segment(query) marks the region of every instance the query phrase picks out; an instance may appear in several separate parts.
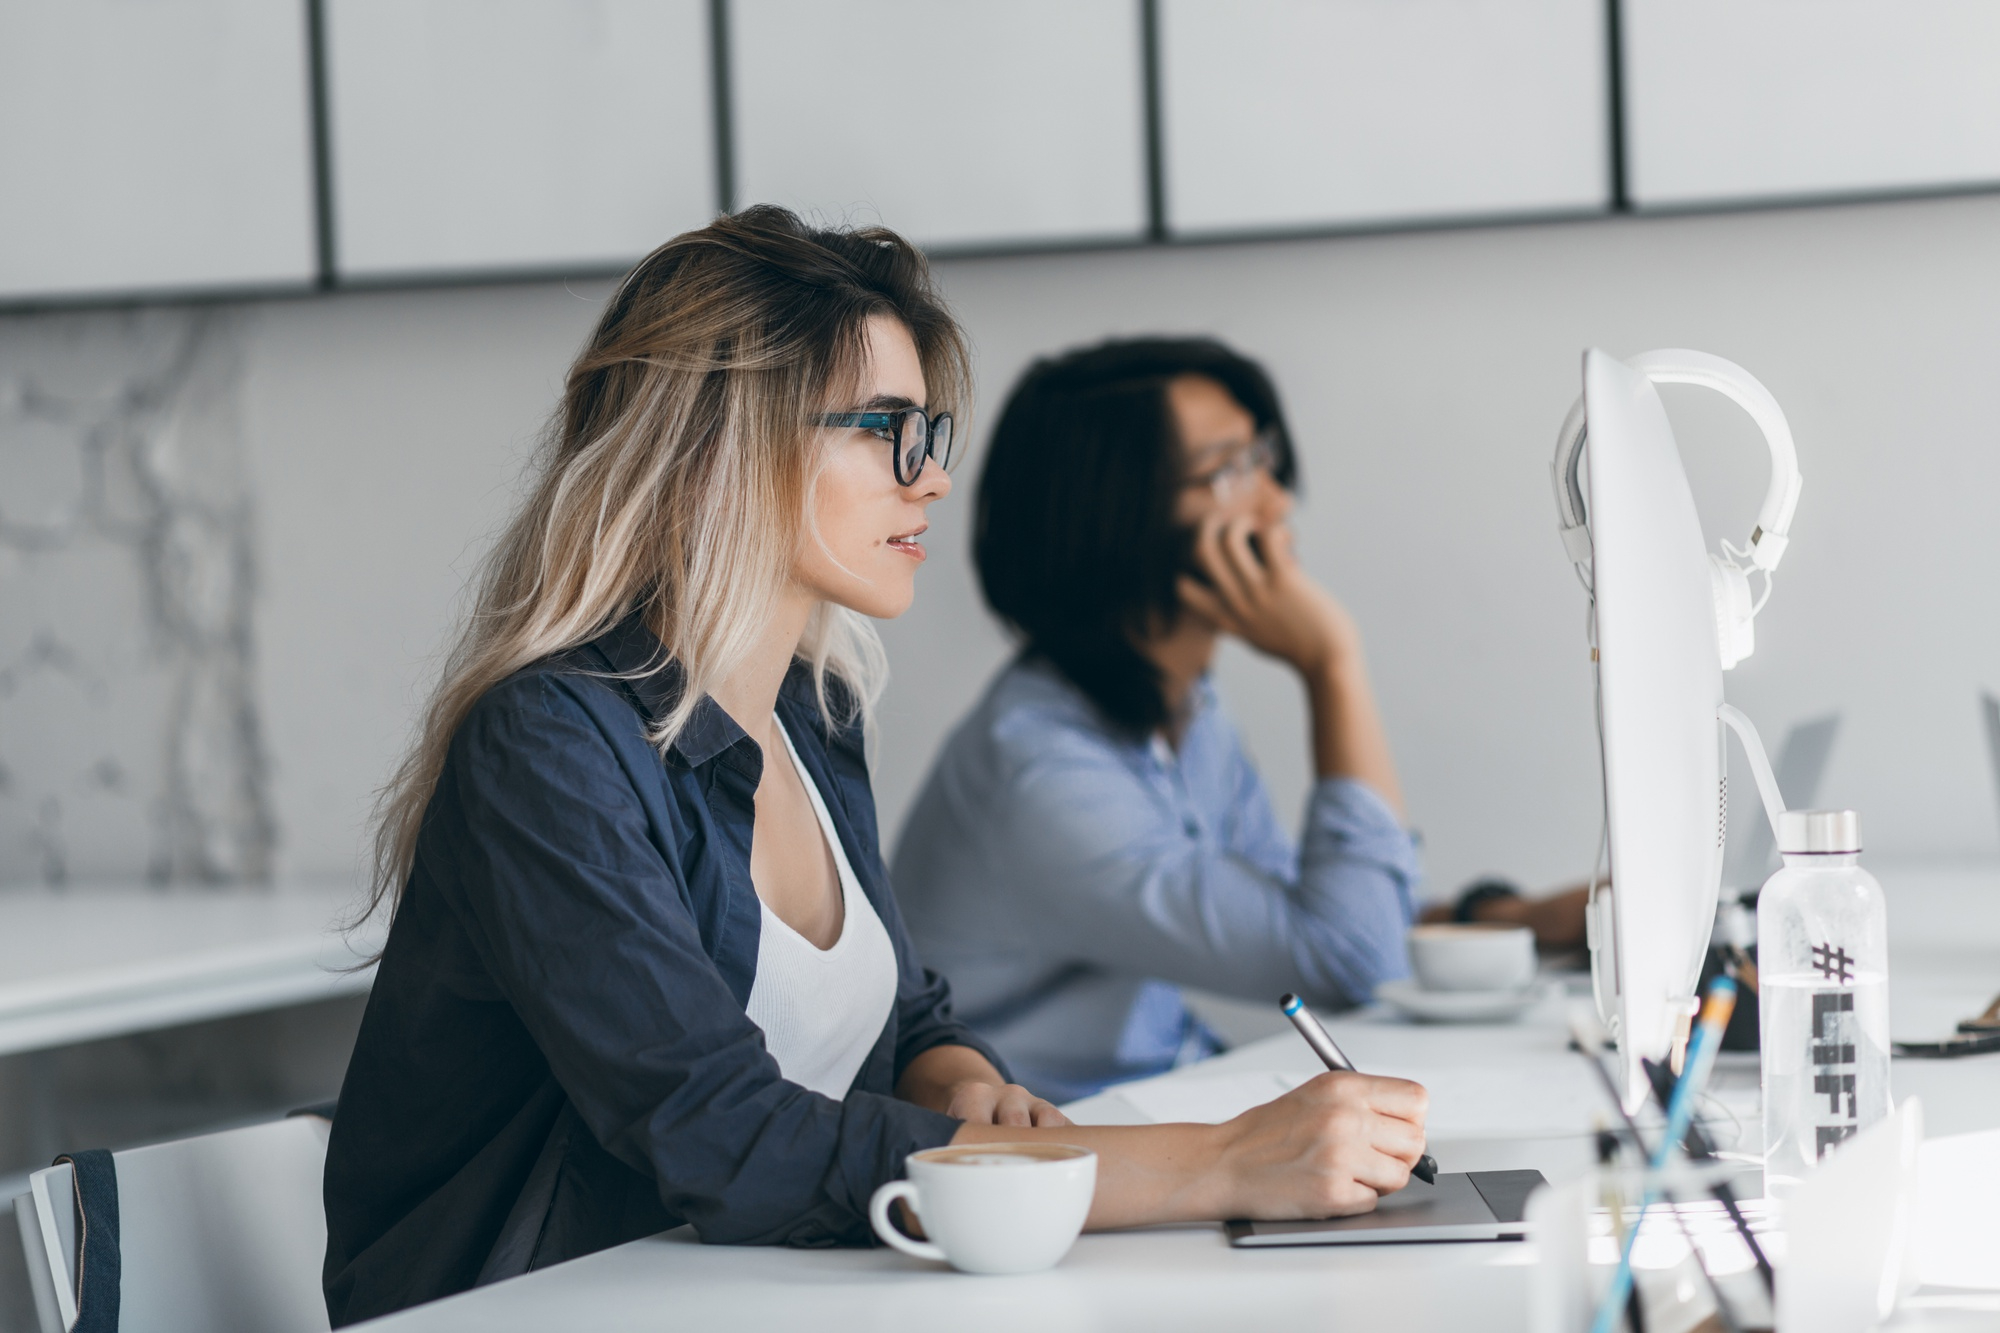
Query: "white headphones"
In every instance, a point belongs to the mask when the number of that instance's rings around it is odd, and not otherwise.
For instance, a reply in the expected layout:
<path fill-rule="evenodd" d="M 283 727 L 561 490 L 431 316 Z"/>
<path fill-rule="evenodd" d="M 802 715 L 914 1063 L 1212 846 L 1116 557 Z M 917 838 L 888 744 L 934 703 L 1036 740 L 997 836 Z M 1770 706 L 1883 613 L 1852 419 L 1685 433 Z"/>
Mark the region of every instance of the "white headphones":
<path fill-rule="evenodd" d="M 1722 669 L 1730 669 L 1754 651 L 1754 618 L 1770 596 L 1772 575 L 1783 556 L 1802 484 L 1790 428 L 1775 398 L 1748 372 L 1721 357 L 1686 349 L 1660 349 L 1629 358 L 1625 363 L 1654 382 L 1697 384 L 1719 391 L 1742 407 L 1759 426 L 1771 455 L 1771 481 L 1747 546 L 1741 549 L 1722 539 L 1720 553 L 1709 556 L 1717 635 Z M 1551 472 L 1565 550 L 1594 599 L 1592 572 L 1593 550 L 1579 472 L 1587 430 L 1584 400 L 1580 397 L 1568 412 L 1560 432 Z M 1764 574 L 1763 595 L 1753 599 L 1748 576 L 1755 570 Z"/>

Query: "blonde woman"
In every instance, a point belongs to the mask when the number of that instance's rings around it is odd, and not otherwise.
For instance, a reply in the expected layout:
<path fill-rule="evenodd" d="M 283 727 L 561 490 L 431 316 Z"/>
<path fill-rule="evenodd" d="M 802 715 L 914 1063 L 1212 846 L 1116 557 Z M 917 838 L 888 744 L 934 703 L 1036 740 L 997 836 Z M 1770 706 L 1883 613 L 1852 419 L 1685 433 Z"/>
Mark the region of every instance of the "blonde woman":
<path fill-rule="evenodd" d="M 377 900 L 394 918 L 334 1122 L 326 1173 L 328 1310 L 339 1326 L 689 1222 L 711 1243 L 866 1244 L 866 1201 L 912 1151 L 952 1142 L 1046 1139 L 1084 1144 L 1102 1155 L 1091 1226 L 1230 1216 L 1293 1217 L 1361 1211 L 1404 1183 L 1423 1143 L 1424 1091 L 1403 1081 L 1331 1074 L 1225 1125 L 1080 1128 L 1004 1076 L 992 1051 L 952 1018 L 946 982 L 916 964 L 882 868 L 861 732 L 885 670 L 869 618 L 899 615 L 912 600 L 928 506 L 950 493 L 951 414 L 967 397 L 966 346 L 913 250 L 890 232 L 810 230 L 784 210 L 758 207 L 667 243 L 628 276 L 575 365 L 530 498 L 491 556 L 479 601 L 384 805 L 378 838 Z"/>

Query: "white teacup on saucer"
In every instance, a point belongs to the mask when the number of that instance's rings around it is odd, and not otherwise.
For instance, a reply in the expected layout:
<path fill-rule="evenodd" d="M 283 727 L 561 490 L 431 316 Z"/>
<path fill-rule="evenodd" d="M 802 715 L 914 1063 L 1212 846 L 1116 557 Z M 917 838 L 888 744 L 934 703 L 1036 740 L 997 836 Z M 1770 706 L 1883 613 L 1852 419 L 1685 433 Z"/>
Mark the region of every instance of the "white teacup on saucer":
<path fill-rule="evenodd" d="M 1427 1022 L 1505 1022 L 1517 1018 L 1544 995 L 1537 981 L 1537 960 L 1532 930 L 1525 926 L 1500 923 L 1435 923 L 1416 926 L 1409 932 L 1408 944 L 1414 977 L 1381 983 L 1375 997 L 1417 1020 Z"/>
<path fill-rule="evenodd" d="M 1415 977 L 1425 990 L 1445 992 L 1518 992 L 1533 985 L 1537 964 L 1533 931 L 1525 925 L 1474 922 L 1420 924 L 1409 931 L 1408 946 Z"/>
<path fill-rule="evenodd" d="M 1502 1023 L 1518 1018 L 1547 994 L 1547 989 L 1539 984 L 1508 991 L 1429 991 L 1410 978 L 1382 982 L 1375 990 L 1375 997 L 1419 1022 L 1440 1023 Z"/>

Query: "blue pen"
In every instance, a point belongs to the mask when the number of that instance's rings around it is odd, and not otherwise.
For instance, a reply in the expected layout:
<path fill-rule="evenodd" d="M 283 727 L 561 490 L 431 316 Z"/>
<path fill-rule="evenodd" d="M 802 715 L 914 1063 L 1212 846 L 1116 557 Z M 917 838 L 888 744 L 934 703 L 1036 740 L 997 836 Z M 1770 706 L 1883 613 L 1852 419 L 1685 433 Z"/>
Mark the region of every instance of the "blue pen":
<path fill-rule="evenodd" d="M 1348 1059 L 1297 995 L 1288 993 L 1281 998 L 1281 1011 L 1292 1022 L 1309 1046 L 1330 1070 L 1344 1072 L 1358 1072 L 1352 1061 Z M 1434 1158 L 1425 1152 L 1412 1169 L 1412 1174 L 1427 1184 L 1435 1184 L 1438 1166 Z"/>
<path fill-rule="evenodd" d="M 1699 1021 L 1689 1043 L 1682 1073 L 1668 1101 L 1666 1130 L 1649 1164 L 1637 1219 L 1626 1235 L 1610 1287 L 1598 1309 L 1592 1333 L 1610 1333 L 1632 1290 L 1632 1253 L 1646 1214 L 1661 1192 L 1659 1181 L 1675 1146 L 1684 1139 L 1694 1112 L 1694 1105 L 1708 1079 L 1736 1000 L 1736 984 L 1725 975 L 1713 979 Z"/>

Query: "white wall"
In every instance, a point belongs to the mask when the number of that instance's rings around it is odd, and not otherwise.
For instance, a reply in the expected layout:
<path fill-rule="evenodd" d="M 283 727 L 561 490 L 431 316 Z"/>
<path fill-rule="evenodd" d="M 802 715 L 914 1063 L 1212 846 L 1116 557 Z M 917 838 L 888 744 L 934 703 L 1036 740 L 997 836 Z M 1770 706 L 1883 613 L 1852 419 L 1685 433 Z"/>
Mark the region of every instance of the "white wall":
<path fill-rule="evenodd" d="M 1488 868 L 1544 883 L 1583 871 L 1597 832 L 1581 600 L 1555 536 L 1546 467 L 1556 427 L 1577 387 L 1580 349 L 1692 345 L 1739 360 L 1766 381 L 1792 417 L 1806 483 L 1793 543 L 1752 659 L 1727 679 L 1731 697 L 1773 734 L 1798 717 L 1837 706 L 1847 713 L 1822 798 L 1861 809 L 1877 857 L 1992 855 L 1996 805 L 1976 730 L 1975 687 L 2000 683 L 2000 535 L 1993 365 L 2000 362 L 2000 199 L 1982 198 L 1818 210 L 955 262 L 940 273 L 977 346 L 985 417 L 1030 356 L 1117 331 L 1212 330 L 1272 364 L 1293 415 L 1310 491 L 1300 517 L 1306 560 L 1360 616 L 1414 816 L 1427 835 L 1434 890 Z M 512 498 L 511 479 L 605 290 L 551 285 L 325 298 L 266 307 L 250 339 L 246 403 L 262 548 L 258 650 L 284 862 L 295 871 L 342 872 L 353 862 L 369 789 L 385 776 L 464 573 Z M 935 518 L 918 607 L 886 630 L 896 674 L 885 708 L 878 792 L 888 829 L 896 828 L 933 749 L 1006 651 L 978 602 L 965 549 L 976 449 Z M 1690 390 L 1668 391 L 1712 529 L 1742 539 L 1762 491 L 1763 462 L 1749 425 Z M 1300 701 L 1280 672 L 1233 653 L 1222 666 L 1223 688 L 1285 810 L 1296 810 L 1306 772 Z"/>
<path fill-rule="evenodd" d="M 430 681 L 462 588 L 512 504 L 514 483 L 560 390 L 564 371 L 588 332 L 609 289 L 541 285 L 371 294 L 276 305 L 261 312 L 246 378 L 245 416 L 260 507 L 258 660 L 282 868 L 297 874 L 346 874 L 360 853 L 362 827 L 375 790 L 385 781 Z"/>

